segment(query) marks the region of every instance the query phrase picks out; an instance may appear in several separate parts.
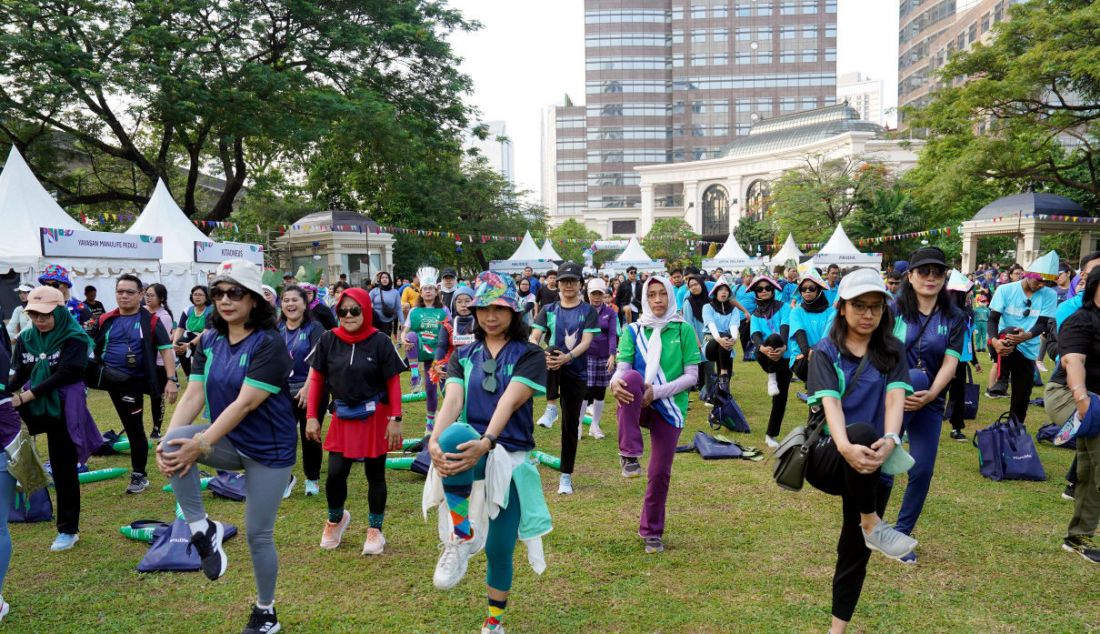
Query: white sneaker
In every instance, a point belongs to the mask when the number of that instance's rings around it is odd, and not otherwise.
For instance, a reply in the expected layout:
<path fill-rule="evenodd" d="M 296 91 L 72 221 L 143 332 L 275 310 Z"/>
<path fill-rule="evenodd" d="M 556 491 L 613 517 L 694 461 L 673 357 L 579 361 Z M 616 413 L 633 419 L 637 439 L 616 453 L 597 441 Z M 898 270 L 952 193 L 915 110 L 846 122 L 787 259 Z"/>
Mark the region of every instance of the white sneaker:
<path fill-rule="evenodd" d="M 574 493 L 571 477 L 571 474 L 561 474 L 559 484 L 558 494 L 570 495 Z"/>
<path fill-rule="evenodd" d="M 596 439 L 601 439 L 605 438 L 605 434 L 600 427 L 598 422 L 594 421 L 590 424 L 589 432 L 590 436 Z"/>
<path fill-rule="evenodd" d="M 319 494 L 319 481 L 315 480 L 306 480 L 304 487 L 304 492 L 306 497 L 315 496 Z"/>
<path fill-rule="evenodd" d="M 365 542 L 362 551 L 362 555 L 379 555 L 383 553 L 386 540 L 381 530 L 374 528 L 369 528 Z"/>
<path fill-rule="evenodd" d="M 767 391 L 769 396 L 778 396 L 780 392 L 777 380 L 776 374 L 772 373 L 768 373 L 768 378 Z"/>
<path fill-rule="evenodd" d="M 283 499 L 289 498 L 292 494 L 295 485 L 297 481 L 295 476 L 292 474 L 289 482 L 285 490 L 283 495 Z"/>
<path fill-rule="evenodd" d="M 0 620 L 1 622 L 6 615 L 10 612 L 10 604 L 3 600 L 3 604 L 0 608 Z"/>
<path fill-rule="evenodd" d="M 779 447 L 779 442 L 775 439 L 770 436 L 765 435 L 765 443 L 767 447 L 774 450 Z"/>
<path fill-rule="evenodd" d="M 452 535 L 451 540 L 440 544 L 441 553 L 433 577 L 433 583 L 436 588 L 442 590 L 449 590 L 459 583 L 465 574 L 468 566 L 468 560 L 473 551 L 472 540 L 463 541 Z"/>
<path fill-rule="evenodd" d="M 553 423 L 558 419 L 558 409 L 556 405 L 552 405 L 547 407 L 543 415 L 538 419 L 537 424 L 548 429 L 552 429 Z"/>

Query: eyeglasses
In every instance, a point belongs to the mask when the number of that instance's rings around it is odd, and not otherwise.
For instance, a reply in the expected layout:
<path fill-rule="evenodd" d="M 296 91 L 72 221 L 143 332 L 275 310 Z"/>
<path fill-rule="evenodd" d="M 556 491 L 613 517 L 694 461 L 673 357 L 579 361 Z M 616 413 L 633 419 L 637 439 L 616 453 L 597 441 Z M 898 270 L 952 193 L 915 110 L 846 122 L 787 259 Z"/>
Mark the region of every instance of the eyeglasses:
<path fill-rule="evenodd" d="M 44 313 L 33 311 L 26 311 L 26 315 L 32 320 L 43 320 L 47 318 L 51 318 L 53 316 L 52 312 L 50 313 Z"/>
<path fill-rule="evenodd" d="M 363 310 L 358 306 L 353 306 L 349 307 L 340 307 L 336 309 L 337 316 L 341 318 L 352 317 L 357 317 L 361 315 Z"/>
<path fill-rule="evenodd" d="M 116 295 L 131 296 L 136 295 L 140 293 L 140 291 L 129 289 L 116 289 Z"/>
<path fill-rule="evenodd" d="M 924 265 L 913 269 L 917 274 L 923 277 L 928 277 L 941 278 L 946 276 L 946 270 L 944 267 L 936 265 Z"/>
<path fill-rule="evenodd" d="M 239 286 L 234 286 L 227 289 L 226 288 L 216 287 L 211 290 L 211 296 L 215 301 L 219 301 L 224 297 L 225 297 L 232 301 L 239 301 L 243 299 L 247 292 L 245 289 Z"/>
<path fill-rule="evenodd" d="M 482 370 L 485 375 L 481 381 L 481 385 L 484 390 L 488 392 L 496 392 L 498 384 L 495 374 L 497 367 L 496 359 L 491 358 L 483 359 L 481 366 Z"/>
<path fill-rule="evenodd" d="M 885 303 L 866 304 L 862 302 L 850 302 L 848 305 L 852 308 L 853 312 L 858 315 L 864 315 L 869 312 L 874 316 L 879 316 L 883 314 L 885 307 Z"/>

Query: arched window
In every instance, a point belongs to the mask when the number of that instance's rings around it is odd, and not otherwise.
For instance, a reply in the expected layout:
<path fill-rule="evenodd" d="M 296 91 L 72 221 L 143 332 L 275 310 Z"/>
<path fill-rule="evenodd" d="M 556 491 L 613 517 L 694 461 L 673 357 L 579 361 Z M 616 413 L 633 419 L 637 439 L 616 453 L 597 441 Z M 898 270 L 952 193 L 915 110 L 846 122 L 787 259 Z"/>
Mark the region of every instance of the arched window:
<path fill-rule="evenodd" d="M 729 197 L 725 188 L 719 185 L 712 185 L 704 191 L 702 198 L 702 235 L 726 235 L 729 231 Z"/>
<path fill-rule="evenodd" d="M 746 203 L 744 207 L 744 216 L 753 218 L 758 220 L 763 218 L 770 206 L 770 184 L 766 181 L 761 179 L 752 182 L 749 187 L 746 194 Z"/>

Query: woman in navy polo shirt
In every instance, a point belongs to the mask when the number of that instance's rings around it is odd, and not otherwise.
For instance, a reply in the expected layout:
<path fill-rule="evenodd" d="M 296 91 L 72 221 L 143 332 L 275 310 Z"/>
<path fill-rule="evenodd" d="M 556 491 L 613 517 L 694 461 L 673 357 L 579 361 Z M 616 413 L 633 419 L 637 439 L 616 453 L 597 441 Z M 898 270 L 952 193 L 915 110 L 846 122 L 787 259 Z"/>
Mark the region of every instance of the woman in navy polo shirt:
<path fill-rule="evenodd" d="M 889 496 L 892 478 L 880 472 L 882 465 L 898 445 L 906 394 L 912 392 L 900 342 L 891 334 L 892 326 L 887 302 L 890 296 L 877 270 L 859 268 L 844 277 L 838 288 L 837 315 L 827 337 L 814 346 L 809 361 L 807 385 L 810 406 L 822 409 L 828 427 L 811 449 L 806 470 L 806 481 L 823 492 L 842 497 L 842 525 L 837 547 L 837 561 L 833 581 L 831 634 L 844 633 L 859 601 L 871 549 L 896 559 L 913 551 L 917 541 L 891 528 L 881 519 Z"/>
<path fill-rule="evenodd" d="M 210 291 L 217 312 L 211 318 L 212 329 L 204 332 L 194 354 L 192 373 L 186 390 L 173 415 L 168 431 L 156 451 L 158 467 L 170 479 L 175 496 L 192 531 L 191 542 L 201 557 L 203 572 L 213 581 L 224 575 L 228 562 L 222 543 L 225 529 L 220 522 L 209 520 L 203 506 L 196 462 L 219 469 L 244 470 L 246 477 L 245 525 L 258 595 L 244 634 L 273 632 L 279 627 L 273 604 L 278 565 L 273 536 L 276 516 L 296 458 L 297 436 L 294 408 L 286 385 L 293 365 L 281 335 L 276 330 L 274 307 L 263 299 L 260 267 L 245 260 L 229 260 L 220 265 Z M 191 424 L 207 408 L 212 424 Z"/>
<path fill-rule="evenodd" d="M 320 442 L 307 437 L 307 419 L 306 404 L 309 392 L 307 384 L 309 369 L 307 358 L 319 341 L 324 330 L 323 326 L 313 318 L 308 306 L 308 299 L 305 290 L 295 284 L 284 288 L 282 292 L 280 318 L 278 328 L 293 364 L 292 372 L 288 380 L 289 393 L 295 404 L 295 413 L 302 445 L 303 470 L 306 479 L 304 490 L 306 497 L 319 494 L 319 479 L 323 450 Z M 318 410 L 318 434 L 327 406 L 328 397 L 326 393 Z"/>
<path fill-rule="evenodd" d="M 897 314 L 894 324 L 894 334 L 904 345 L 913 394 L 906 398 L 904 425 L 909 437 L 909 449 L 916 463 L 908 474 L 908 481 L 896 523 L 896 529 L 910 536 L 919 517 L 928 494 L 937 455 L 944 415 L 946 391 L 953 380 L 962 351 L 966 331 L 964 314 L 957 308 L 946 289 L 947 269 L 944 252 L 935 247 L 920 248 L 909 256 L 910 267 L 901 282 L 895 305 Z M 905 563 L 916 563 L 916 554 L 912 553 L 901 559 Z"/>
<path fill-rule="evenodd" d="M 502 621 L 512 583 L 514 550 L 518 536 L 528 542 L 529 554 L 541 562 L 540 536 L 551 529 L 537 469 L 527 461 L 527 453 L 534 448 L 532 396 L 546 391 L 547 369 L 544 352 L 528 339 L 513 281 L 508 277 L 485 271 L 478 277 L 474 303 L 477 320 L 475 342 L 457 350 L 449 361 L 445 397 L 428 444 L 434 470 L 429 476 L 424 496 L 426 509 L 433 501 L 446 502 L 450 520 L 440 533 L 446 536 L 433 580 L 437 589 L 452 589 L 465 575 L 469 557 L 484 547 L 487 557 L 488 613 L 481 632 L 503 632 Z M 441 477 L 442 499 L 435 500 L 430 491 L 439 483 L 436 474 Z M 499 509 L 491 521 L 487 506 Z"/>

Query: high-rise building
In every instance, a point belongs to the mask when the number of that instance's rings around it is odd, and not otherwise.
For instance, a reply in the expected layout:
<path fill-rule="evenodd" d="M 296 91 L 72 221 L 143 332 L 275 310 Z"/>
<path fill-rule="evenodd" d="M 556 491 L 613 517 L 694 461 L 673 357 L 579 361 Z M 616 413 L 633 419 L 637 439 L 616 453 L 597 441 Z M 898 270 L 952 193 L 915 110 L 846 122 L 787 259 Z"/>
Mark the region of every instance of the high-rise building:
<path fill-rule="evenodd" d="M 837 103 L 845 102 L 859 114 L 862 120 L 884 126 L 886 125 L 883 109 L 883 80 L 875 80 L 865 77 L 859 72 L 840 75 L 837 81 Z"/>
<path fill-rule="evenodd" d="M 551 224 L 558 225 L 571 217 L 583 222 L 582 213 L 586 204 L 585 107 L 575 105 L 566 94 L 562 105 L 549 106 L 544 110 L 542 122 L 542 168 L 541 191 L 542 203 L 548 213 Z"/>
<path fill-rule="evenodd" d="M 472 134 L 467 135 L 467 147 L 476 148 L 488 161 L 489 166 L 498 172 L 511 183 L 514 183 L 514 160 L 512 140 L 507 136 L 506 123 L 498 120 L 483 123 L 487 131 L 486 137 L 481 139 Z"/>
<path fill-rule="evenodd" d="M 643 195 L 653 197 L 656 208 L 686 208 L 682 190 L 672 184 L 641 190 L 635 166 L 716 158 L 726 144 L 746 134 L 754 121 L 833 104 L 836 92 L 836 0 L 585 0 L 586 96 L 583 138 L 563 137 L 563 131 L 580 124 L 575 110 L 557 109 L 556 142 L 559 160 L 579 169 L 579 157 L 562 158 L 562 151 L 584 151 L 584 182 L 578 182 L 581 172 L 557 170 L 556 210 L 575 213 L 574 198 L 566 209 L 563 195 L 584 191 L 583 218 L 589 227 L 605 235 L 636 235 L 649 231 L 639 214 Z"/>

